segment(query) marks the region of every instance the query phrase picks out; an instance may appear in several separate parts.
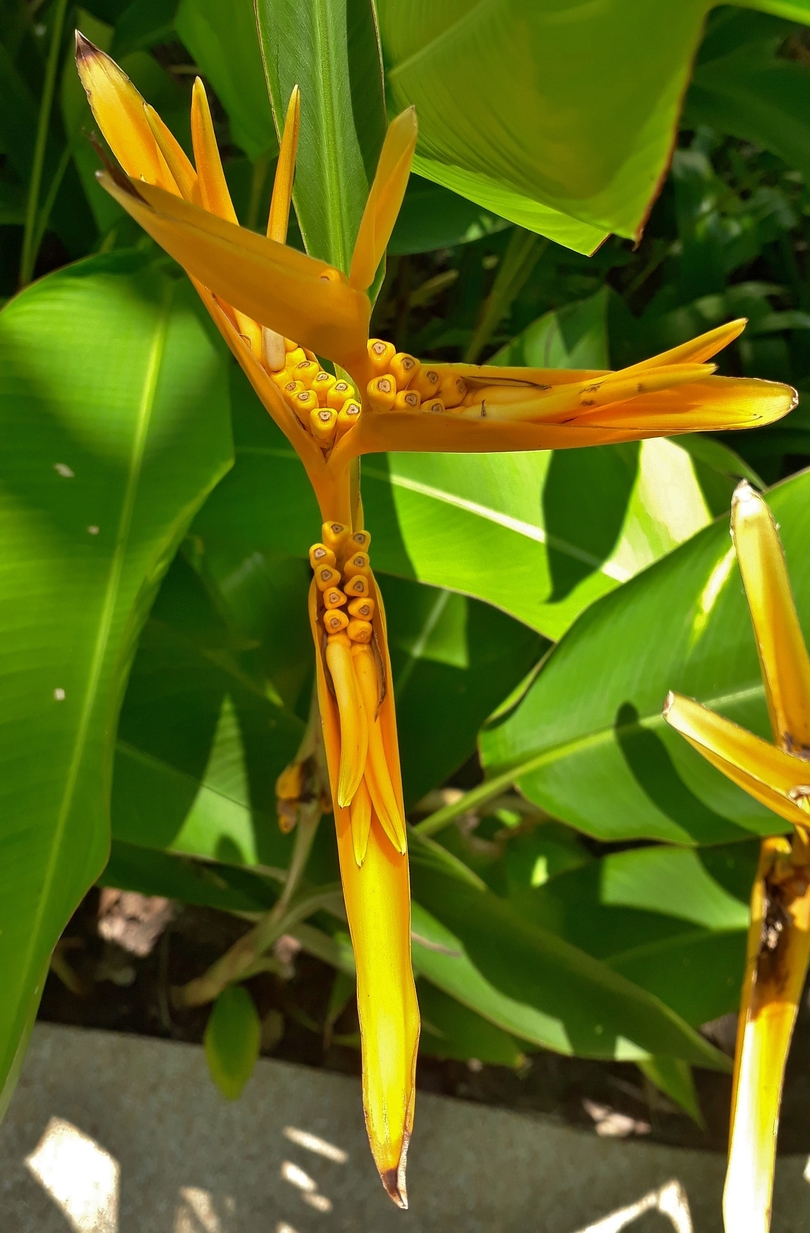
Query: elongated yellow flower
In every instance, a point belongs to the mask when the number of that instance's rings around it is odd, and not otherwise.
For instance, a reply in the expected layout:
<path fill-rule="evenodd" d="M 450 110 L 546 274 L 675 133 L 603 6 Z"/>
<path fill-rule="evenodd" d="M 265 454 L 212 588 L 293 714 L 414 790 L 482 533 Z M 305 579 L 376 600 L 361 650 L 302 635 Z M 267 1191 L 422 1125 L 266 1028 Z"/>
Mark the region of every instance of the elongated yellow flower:
<path fill-rule="evenodd" d="M 203 85 L 194 83 L 191 123 L 195 165 L 112 60 L 77 34 L 77 65 L 97 122 L 121 166 L 98 174 L 102 185 L 186 271 L 264 405 L 299 454 L 318 499 L 323 522 L 320 541 L 312 545 L 309 614 L 316 654 L 317 684 L 347 912 L 356 958 L 366 1120 L 374 1158 L 390 1197 L 405 1207 L 405 1157 L 412 1126 L 419 1020 L 410 961 L 410 912 L 406 833 L 385 617 L 370 558 L 356 478 L 356 459 L 365 453 L 394 450 L 470 452 L 566 448 L 705 429 L 742 428 L 771 422 L 795 405 L 794 391 L 779 384 L 714 377 L 710 357 L 738 335 L 745 323 L 737 321 L 622 373 L 424 363 L 369 335 L 370 302 L 367 293 L 382 259 L 404 194 L 416 141 L 416 117 L 412 108 L 390 124 L 347 274 L 285 245 L 298 133 L 299 93 L 293 92 L 282 137 L 266 236 L 239 227 L 227 189 Z M 326 372 L 319 357 L 332 362 L 338 371 Z"/>
<path fill-rule="evenodd" d="M 746 482 L 736 489 L 732 507 L 732 531 L 755 634 L 775 744 L 764 741 L 690 699 L 670 693 L 663 715 L 700 753 L 746 791 L 795 826 L 792 840 L 779 836 L 764 840 L 751 900 L 751 917 L 736 1050 L 728 1169 L 724 1194 L 724 1220 L 727 1233 L 765 1233 L 769 1230 L 779 1108 L 785 1064 L 810 956 L 810 764 L 810 662 L 795 608 L 778 532 L 766 504 Z"/>

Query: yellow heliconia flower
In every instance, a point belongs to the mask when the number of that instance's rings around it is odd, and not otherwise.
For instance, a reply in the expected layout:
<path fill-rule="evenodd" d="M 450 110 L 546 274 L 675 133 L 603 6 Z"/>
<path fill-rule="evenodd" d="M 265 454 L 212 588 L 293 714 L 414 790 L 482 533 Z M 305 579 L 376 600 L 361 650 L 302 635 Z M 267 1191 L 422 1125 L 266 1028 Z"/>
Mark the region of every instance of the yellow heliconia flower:
<path fill-rule="evenodd" d="M 368 338 L 371 287 L 401 205 L 417 138 L 413 108 L 396 118 L 389 127 L 356 241 L 349 275 L 285 245 L 298 134 L 299 91 L 291 97 L 281 143 L 266 237 L 239 227 L 227 189 L 204 89 L 199 79 L 193 89 L 191 125 L 195 164 L 113 61 L 77 33 L 77 65 L 96 119 L 120 165 L 98 174 L 102 185 L 186 271 L 266 409 L 300 456 L 319 502 L 322 520 L 321 539 L 312 546 L 309 614 L 316 654 L 318 692 L 347 913 L 356 958 L 366 1120 L 374 1158 L 389 1195 L 405 1207 L 405 1157 L 412 1126 L 419 1019 L 410 961 L 410 910 L 406 831 L 384 610 L 369 558 L 370 536 L 364 527 L 355 460 L 365 453 L 392 450 L 471 452 L 564 448 L 699 430 L 749 427 L 779 418 L 795 404 L 795 392 L 782 384 L 715 377 L 709 359 L 741 332 L 745 322 L 733 322 L 660 356 L 617 373 L 423 363 L 382 340 Z M 294 774 L 282 791 L 288 812 Z M 331 361 L 337 371 L 327 372 L 319 357 Z"/>
<path fill-rule="evenodd" d="M 810 686 L 810 662 L 796 612 L 778 532 L 766 503 L 746 482 L 735 491 L 732 508 L 732 533 L 752 619 L 775 744 L 770 744 L 692 700 L 670 693 L 663 716 L 708 760 L 741 787 L 795 827 L 792 840 L 779 836 L 764 840 L 751 900 L 751 916 L 735 1060 L 729 1159 L 723 1204 L 726 1233 L 765 1233 L 769 1230 L 778 1119 L 785 1064 L 810 956 Z"/>

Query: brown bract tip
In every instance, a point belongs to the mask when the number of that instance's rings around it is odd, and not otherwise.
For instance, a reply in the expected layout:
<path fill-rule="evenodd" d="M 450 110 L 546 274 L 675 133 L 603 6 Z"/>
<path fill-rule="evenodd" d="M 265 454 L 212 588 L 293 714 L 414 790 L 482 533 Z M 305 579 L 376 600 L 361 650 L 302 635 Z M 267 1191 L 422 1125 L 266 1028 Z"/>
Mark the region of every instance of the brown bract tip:
<path fill-rule="evenodd" d="M 380 1176 L 384 1187 L 389 1196 L 400 1209 L 407 1210 L 408 1206 L 407 1193 L 404 1184 L 400 1185 L 399 1177 L 400 1169 L 393 1168 L 381 1172 Z"/>
<path fill-rule="evenodd" d="M 76 60 L 79 64 L 84 60 L 93 56 L 99 54 L 99 49 L 77 29 L 75 32 L 76 54 Z"/>
<path fill-rule="evenodd" d="M 662 710 L 663 717 L 667 717 L 675 701 L 675 695 L 673 691 L 669 691 L 666 697 Z"/>
<path fill-rule="evenodd" d="M 104 164 L 104 170 L 96 170 L 95 175 L 97 180 L 101 183 L 102 187 L 106 187 L 104 181 L 106 177 L 110 180 L 120 189 L 149 207 L 149 204 L 137 190 L 133 182 L 120 167 L 110 161 L 95 134 L 90 134 L 90 140 Z"/>
<path fill-rule="evenodd" d="M 380 1176 L 384 1187 L 387 1193 L 397 1206 L 404 1210 L 408 1209 L 408 1203 L 406 1183 L 406 1163 L 410 1137 L 410 1133 L 406 1130 L 399 1160 L 398 1167 L 380 1171 Z"/>

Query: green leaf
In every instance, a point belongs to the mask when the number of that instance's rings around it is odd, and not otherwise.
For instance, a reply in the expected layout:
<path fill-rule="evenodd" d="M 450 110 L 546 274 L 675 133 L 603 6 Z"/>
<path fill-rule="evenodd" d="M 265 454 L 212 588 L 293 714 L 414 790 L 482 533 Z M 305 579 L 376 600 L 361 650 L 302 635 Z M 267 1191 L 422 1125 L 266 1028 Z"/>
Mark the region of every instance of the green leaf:
<path fill-rule="evenodd" d="M 688 1023 L 698 1026 L 738 1009 L 745 962 L 746 937 L 743 931 L 712 933 L 704 931 L 694 931 L 640 945 L 635 949 L 608 958 L 606 962 L 613 970 L 642 987 L 668 1005 Z"/>
<path fill-rule="evenodd" d="M 690 1065 L 679 1059 L 660 1056 L 640 1061 L 638 1064 L 643 1073 L 651 1082 L 679 1105 L 701 1128 L 705 1127 Z"/>
<path fill-rule="evenodd" d="M 171 42 L 174 31 L 175 10 L 177 6 L 177 0 L 132 0 L 115 23 L 115 31 L 112 53 L 115 59 L 129 52 Z"/>
<path fill-rule="evenodd" d="M 554 651 L 519 705 L 482 736 L 482 752 L 488 775 L 511 772 L 523 792 L 554 815 L 603 840 L 646 838 L 682 844 L 722 843 L 754 834 L 781 833 L 786 824 L 727 780 L 664 723 L 660 711 L 669 688 L 694 697 L 769 740 L 771 736 L 751 624 L 724 518 L 584 613 Z M 810 474 L 803 472 L 770 491 L 767 499 L 779 525 L 805 636 L 810 632 L 810 566 L 805 548 L 810 527 Z"/>
<path fill-rule="evenodd" d="M 713 54 L 701 55 L 687 98 L 684 121 L 691 125 L 706 124 L 719 131 L 759 145 L 777 155 L 807 178 L 810 173 L 810 72 L 806 66 L 777 54 L 786 34 L 784 24 L 766 17 L 729 12 L 712 41 Z M 736 42 L 742 34 L 744 41 Z"/>
<path fill-rule="evenodd" d="M 0 675 L 6 758 L 2 789 L 0 966 L 5 976 L 0 1015 L 0 1075 L 7 1075 L 25 1022 L 40 994 L 42 973 L 51 950 L 75 906 L 104 867 L 109 845 L 108 800 L 115 724 L 135 640 L 150 607 L 158 581 L 196 507 L 231 463 L 229 407 L 222 348 L 203 321 L 192 289 L 136 255 L 118 253 L 67 268 L 28 288 L 0 314 L 0 415 L 3 419 L 0 622 L 5 668 Z"/>
<path fill-rule="evenodd" d="M 499 607 L 553 640 L 561 636 L 583 609 L 706 525 L 710 516 L 690 458 L 669 441 L 655 440 L 636 445 L 591 447 L 567 451 L 486 455 L 400 454 L 374 457 L 363 465 L 364 509 L 374 536 L 375 568 L 472 595 Z"/>
<path fill-rule="evenodd" d="M 278 147 L 265 81 L 252 0 L 230 0 L 226 6 L 217 0 L 181 0 L 174 23 L 177 33 L 193 56 L 202 73 L 214 89 L 228 116 L 234 141 L 253 160 L 264 154 L 273 154 Z"/>
<path fill-rule="evenodd" d="M 399 734 L 406 789 L 406 804 L 419 800 L 426 792 L 440 784 L 474 752 L 477 735 L 483 722 L 527 673 L 540 656 L 544 643 L 534 632 L 490 606 L 457 594 L 381 574 L 377 575 L 385 601 Z"/>
<path fill-rule="evenodd" d="M 415 901 L 412 905 L 412 952 L 415 971 L 462 1004 L 504 1031 L 536 1046 L 549 1048 L 557 1052 L 568 1053 L 572 1051 L 564 1031 L 555 1018 L 525 1001 L 508 996 L 487 979 L 471 960 L 459 938 Z"/>
<path fill-rule="evenodd" d="M 126 842 L 230 862 L 287 866 L 292 837 L 282 835 L 277 824 L 274 786 L 276 778 L 296 753 L 304 724 L 267 693 L 263 680 L 243 667 L 239 647 L 193 568 L 180 556 L 165 579 L 136 655 L 120 720 L 112 798 L 113 835 Z"/>
<path fill-rule="evenodd" d="M 657 997 L 694 1027 L 734 1009 L 738 1003 L 744 960 L 750 891 L 758 861 L 758 841 L 694 850 L 661 846 L 639 848 L 610 855 L 559 875 L 535 887 L 512 885 L 509 900 L 526 920 L 552 932 L 599 959 Z"/>
<path fill-rule="evenodd" d="M 587 299 L 574 301 L 556 310 L 549 311 L 533 322 L 494 355 L 489 362 L 505 366 L 601 369 L 609 369 L 608 314 L 613 292 L 605 285 Z"/>
<path fill-rule="evenodd" d="M 418 987 L 419 1005 L 422 1023 L 419 1045 L 420 1053 L 436 1057 L 464 1060 L 473 1059 L 486 1064 L 506 1066 L 515 1069 L 523 1063 L 524 1057 L 514 1040 L 505 1032 L 426 981 L 420 981 Z"/>
<path fill-rule="evenodd" d="M 629 1060 L 651 1053 L 677 1056 L 694 1063 L 726 1069 L 726 1061 L 669 1008 L 583 951 L 524 919 L 511 905 L 488 891 L 479 891 L 416 863 L 412 870 L 415 899 L 463 944 L 463 949 L 479 973 L 503 995 L 543 1013 L 547 1047 L 564 1053 Z M 424 973 L 437 984 L 443 985 L 429 970 Z M 426 962 L 420 953 L 416 967 Z M 415 917 L 414 932 L 419 933 L 419 923 Z"/>
<path fill-rule="evenodd" d="M 228 1100 L 237 1100 L 252 1074 L 260 1052 L 261 1025 L 255 1005 L 247 990 L 241 986 L 230 986 L 221 992 L 215 1002 L 207 1023 L 204 1036 L 204 1051 L 212 1080 Z"/>
<path fill-rule="evenodd" d="M 416 171 L 514 221 L 582 252 L 593 251 L 606 231 L 637 238 L 667 168 L 681 105 L 711 0 L 689 0 L 668 9 L 663 37 L 660 10 L 642 0 L 608 0 L 598 5 L 560 5 L 549 0 L 502 0 L 482 6 L 469 0 L 437 0 L 415 17 L 411 7 L 392 0 L 379 0 L 378 7 L 390 106 L 394 112 L 415 103 L 421 124 Z M 755 6 L 794 20 L 810 22 L 809 6 L 796 0 L 763 0 Z"/>
<path fill-rule="evenodd" d="M 308 252 L 348 272 L 355 240 L 385 133 L 382 72 L 372 0 L 257 0 L 256 10 L 267 80 L 277 128 L 281 128 L 293 86 L 299 85 L 301 92 L 301 119 L 294 198 L 297 217 Z"/>
<path fill-rule="evenodd" d="M 183 903 L 209 907 L 230 912 L 265 912 L 274 905 L 278 896 L 267 877 L 219 862 L 196 860 L 184 855 L 161 851 L 113 838 L 109 860 L 98 881 L 99 885 L 135 891 L 145 895 L 166 897 Z"/>
<path fill-rule="evenodd" d="M 40 100 L 32 92 L 31 79 L 37 82 L 42 71 L 41 61 L 36 48 L 33 65 L 24 65 L 22 57 L 13 58 L 4 44 L 0 42 L 0 145 L 7 168 L 12 170 L 20 184 L 27 187 L 33 171 Z M 92 246 L 96 238 L 94 222 L 74 169 L 66 165 L 65 135 L 58 114 L 54 108 L 44 154 L 42 184 L 48 186 L 58 181 L 58 188 L 50 215 L 52 228 L 58 235 L 71 257 L 83 256 Z"/>
<path fill-rule="evenodd" d="M 391 105 L 397 110 L 415 103 L 420 119 L 419 174 L 475 177 L 603 231 L 635 236 L 669 156 L 672 134 L 708 4 L 703 0 L 690 0 L 667 13 L 666 38 L 661 37 L 660 13 L 638 0 L 611 0 L 598 6 L 566 7 L 563 21 L 557 4 L 507 0 L 485 6 L 439 0 L 415 22 L 411 9 L 393 0 L 378 4 Z"/>
<path fill-rule="evenodd" d="M 547 237 L 557 243 L 584 255 L 593 255 L 610 233 L 605 228 L 582 221 L 513 189 L 482 171 L 475 171 L 427 157 L 417 152 L 413 164 L 414 171 L 422 177 L 472 201 L 484 209 L 524 228 Z"/>
<path fill-rule="evenodd" d="M 412 174 L 388 249 L 390 254 L 401 255 L 430 251 L 476 240 L 500 230 L 508 225 L 505 220 L 465 198 L 423 178 Z"/>

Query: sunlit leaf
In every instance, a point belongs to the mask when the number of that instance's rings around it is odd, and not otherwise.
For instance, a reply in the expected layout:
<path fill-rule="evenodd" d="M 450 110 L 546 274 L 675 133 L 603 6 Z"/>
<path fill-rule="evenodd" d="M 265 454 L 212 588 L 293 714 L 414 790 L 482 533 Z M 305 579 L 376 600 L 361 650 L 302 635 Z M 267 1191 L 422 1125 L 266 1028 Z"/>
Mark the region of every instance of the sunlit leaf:
<path fill-rule="evenodd" d="M 109 845 L 109 786 L 115 725 L 134 641 L 148 613 L 158 581 L 196 507 L 231 463 L 228 393 L 222 351 L 203 322 L 191 288 L 132 254 L 99 257 L 38 282 L 7 306 L 0 317 L 0 414 L 3 418 L 0 609 L 4 666 L 0 676 L 4 750 L 0 954 L 5 989 L 0 1012 L 0 1073 L 7 1074 L 31 1008 L 37 1002 L 49 953 L 79 900 L 104 867 Z"/>

